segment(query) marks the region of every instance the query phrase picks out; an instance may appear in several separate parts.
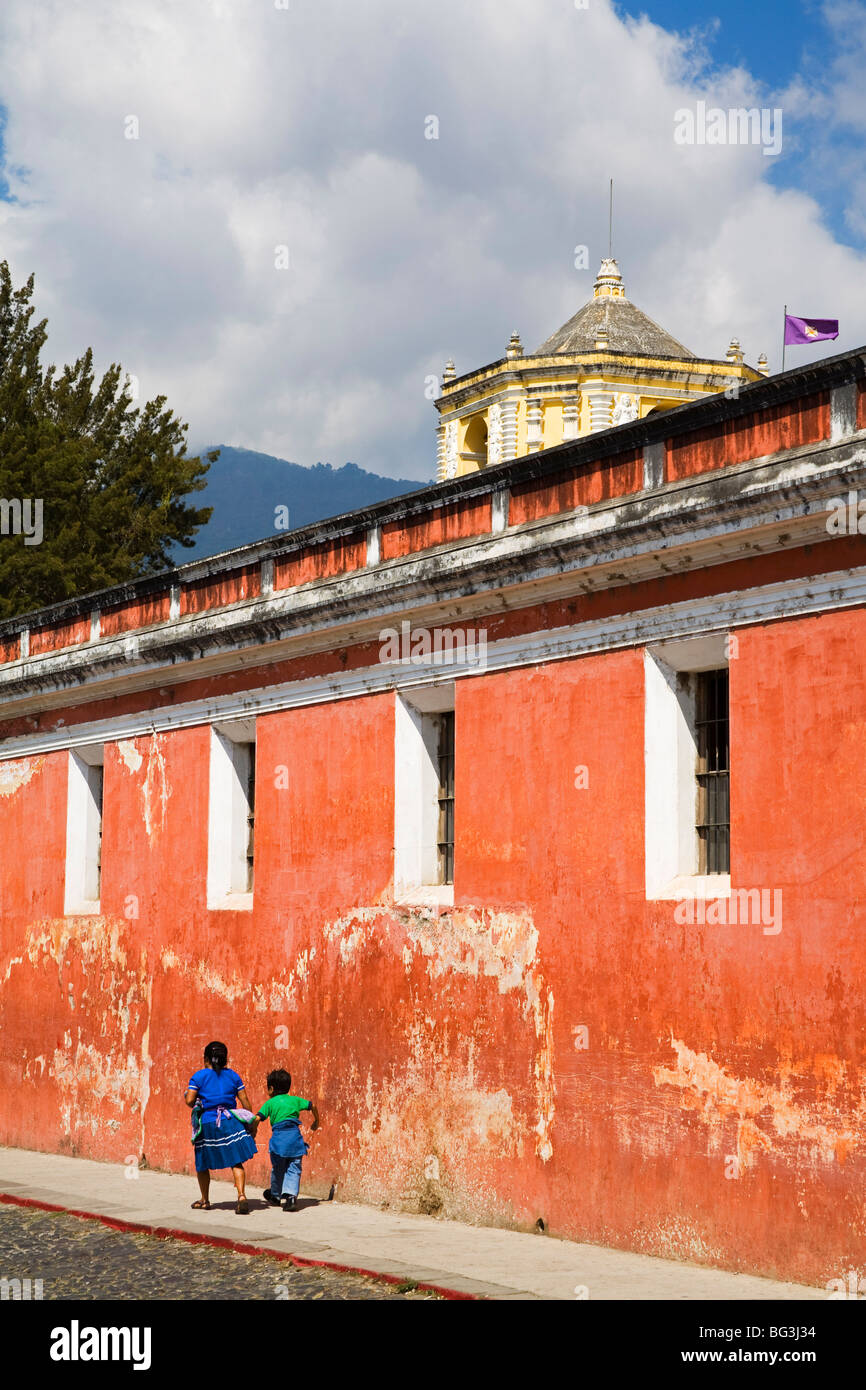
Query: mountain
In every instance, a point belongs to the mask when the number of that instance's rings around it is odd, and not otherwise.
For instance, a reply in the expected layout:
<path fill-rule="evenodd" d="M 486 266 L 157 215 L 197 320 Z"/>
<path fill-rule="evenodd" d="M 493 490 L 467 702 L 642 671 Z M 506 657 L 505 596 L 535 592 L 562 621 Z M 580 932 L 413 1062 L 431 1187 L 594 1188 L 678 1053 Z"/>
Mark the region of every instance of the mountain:
<path fill-rule="evenodd" d="M 261 453 L 228 446 L 208 446 L 219 449 L 219 457 L 209 468 L 206 488 L 187 499 L 197 506 L 213 506 L 211 521 L 199 531 L 193 548 L 176 547 L 174 558 L 176 563 L 202 558 L 373 503 L 419 489 L 427 484 L 414 480 L 389 478 L 368 472 L 349 462 L 337 470 L 327 463 L 307 467 Z M 288 526 L 275 527 L 276 508 L 288 507 Z M 209 448 L 195 451 L 205 455 Z"/>

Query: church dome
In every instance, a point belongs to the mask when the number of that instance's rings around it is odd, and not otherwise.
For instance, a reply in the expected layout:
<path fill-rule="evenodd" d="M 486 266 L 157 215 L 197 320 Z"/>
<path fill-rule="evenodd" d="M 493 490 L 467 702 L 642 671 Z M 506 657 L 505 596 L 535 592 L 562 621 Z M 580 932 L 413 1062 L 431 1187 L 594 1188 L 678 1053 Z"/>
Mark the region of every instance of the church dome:
<path fill-rule="evenodd" d="M 668 357 L 690 359 L 696 356 L 627 299 L 617 261 L 605 258 L 601 264 L 594 290 L 594 297 L 537 349 L 534 356 L 561 354 L 577 355 L 597 351 L 606 338 L 606 350 L 642 357 Z"/>

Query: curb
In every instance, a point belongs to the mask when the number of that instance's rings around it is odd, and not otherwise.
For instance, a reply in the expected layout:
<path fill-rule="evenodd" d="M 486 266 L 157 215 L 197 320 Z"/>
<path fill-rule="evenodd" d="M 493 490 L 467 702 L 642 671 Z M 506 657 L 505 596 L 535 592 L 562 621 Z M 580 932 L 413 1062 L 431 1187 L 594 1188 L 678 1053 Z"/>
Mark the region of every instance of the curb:
<path fill-rule="evenodd" d="M 157 1226 L 73 1208 L 62 1205 L 0 1192 L 0 1204 L 66 1214 L 77 1218 L 99 1222 L 112 1229 L 126 1232 L 149 1235 L 158 1239 L 174 1239 L 195 1245 L 199 1244 L 232 1251 L 236 1253 L 270 1258 L 300 1267 L 317 1267 L 370 1278 L 391 1285 L 399 1285 L 410 1282 L 400 1276 L 378 1272 L 359 1266 L 309 1258 L 286 1252 L 267 1249 L 248 1243 L 167 1226 Z M 477 1295 L 452 1289 L 428 1282 L 419 1282 L 413 1286 L 422 1291 L 431 1292 L 448 1301 L 485 1301 Z"/>

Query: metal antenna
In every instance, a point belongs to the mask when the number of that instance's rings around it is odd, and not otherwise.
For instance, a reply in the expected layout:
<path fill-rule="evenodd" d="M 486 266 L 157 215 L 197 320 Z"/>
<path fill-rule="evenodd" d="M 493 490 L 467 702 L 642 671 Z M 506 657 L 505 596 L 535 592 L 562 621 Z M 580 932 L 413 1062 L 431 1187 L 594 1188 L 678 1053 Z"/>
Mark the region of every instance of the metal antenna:
<path fill-rule="evenodd" d="M 609 207 L 609 249 L 608 258 L 612 258 L 612 227 L 613 205 L 613 180 L 611 177 L 610 182 Z"/>

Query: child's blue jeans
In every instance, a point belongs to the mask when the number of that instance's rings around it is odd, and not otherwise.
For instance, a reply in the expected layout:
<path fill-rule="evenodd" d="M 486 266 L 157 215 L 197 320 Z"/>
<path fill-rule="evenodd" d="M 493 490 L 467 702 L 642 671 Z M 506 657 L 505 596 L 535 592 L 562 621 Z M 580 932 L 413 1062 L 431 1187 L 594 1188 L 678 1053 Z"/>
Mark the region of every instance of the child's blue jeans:
<path fill-rule="evenodd" d="M 270 1151 L 272 1165 L 271 1184 L 271 1194 L 277 1198 L 284 1195 L 298 1197 L 299 1191 L 303 1157 L 288 1157 Z"/>

